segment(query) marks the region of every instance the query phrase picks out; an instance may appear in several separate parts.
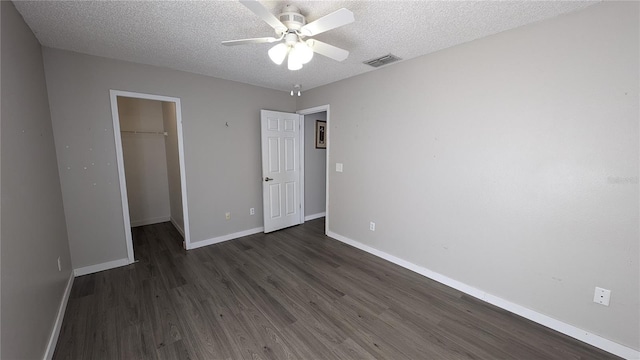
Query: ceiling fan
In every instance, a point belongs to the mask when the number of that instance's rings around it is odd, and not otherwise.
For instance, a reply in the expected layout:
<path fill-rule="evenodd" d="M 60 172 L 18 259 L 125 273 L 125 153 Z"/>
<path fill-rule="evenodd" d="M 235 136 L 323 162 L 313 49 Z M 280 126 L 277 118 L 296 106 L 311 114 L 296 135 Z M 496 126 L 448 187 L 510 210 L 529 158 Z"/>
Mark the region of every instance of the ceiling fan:
<path fill-rule="evenodd" d="M 228 46 L 263 43 L 279 42 L 268 51 L 268 55 L 274 63 L 281 65 L 288 54 L 288 70 L 298 70 L 312 59 L 314 52 L 337 61 L 344 61 L 349 55 L 348 51 L 320 41 L 308 38 L 318 34 L 352 23 L 355 19 L 353 13 L 345 7 L 307 24 L 305 16 L 301 14 L 298 8 L 292 5 L 286 5 L 283 10 L 277 17 L 256 0 L 240 0 L 241 3 L 272 27 L 276 33 L 276 37 L 268 37 L 223 41 L 222 44 Z"/>

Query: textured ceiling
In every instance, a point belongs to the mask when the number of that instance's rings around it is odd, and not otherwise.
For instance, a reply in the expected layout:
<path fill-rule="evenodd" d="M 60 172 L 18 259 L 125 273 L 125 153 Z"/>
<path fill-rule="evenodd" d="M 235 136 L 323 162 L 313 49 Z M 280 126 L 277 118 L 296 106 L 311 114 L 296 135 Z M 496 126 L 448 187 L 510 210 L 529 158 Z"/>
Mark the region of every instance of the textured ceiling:
<path fill-rule="evenodd" d="M 267 1 L 261 2 L 275 14 L 286 3 L 298 6 L 309 22 L 343 7 L 353 10 L 356 22 L 319 35 L 317 39 L 350 51 L 350 57 L 343 62 L 337 62 L 316 54 L 311 62 L 298 71 L 287 71 L 286 62 L 280 66 L 273 64 L 266 53 L 272 44 L 258 44 L 230 47 L 222 46 L 220 41 L 254 37 L 274 36 L 273 29 L 237 1 L 180 2 L 166 1 L 125 2 L 121 1 L 18 1 L 14 4 L 44 46 L 192 72 L 280 90 L 290 90 L 293 84 L 302 84 L 303 90 L 308 89 L 374 70 L 361 62 L 380 56 L 392 53 L 406 60 L 523 25 L 581 9 L 594 3 L 582 1 L 489 1 L 471 2 L 449 1 L 302 1 L 279 2 Z"/>

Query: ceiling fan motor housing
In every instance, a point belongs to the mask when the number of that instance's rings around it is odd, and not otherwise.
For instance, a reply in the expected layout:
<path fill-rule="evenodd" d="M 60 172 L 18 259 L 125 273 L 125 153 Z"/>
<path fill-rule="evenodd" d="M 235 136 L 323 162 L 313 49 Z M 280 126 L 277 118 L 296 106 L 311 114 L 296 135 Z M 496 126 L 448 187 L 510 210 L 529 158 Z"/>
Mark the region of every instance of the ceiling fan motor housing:
<path fill-rule="evenodd" d="M 286 5 L 282 13 L 278 14 L 278 19 L 290 30 L 300 30 L 306 23 L 306 18 L 302 15 L 297 7 L 292 5 Z"/>

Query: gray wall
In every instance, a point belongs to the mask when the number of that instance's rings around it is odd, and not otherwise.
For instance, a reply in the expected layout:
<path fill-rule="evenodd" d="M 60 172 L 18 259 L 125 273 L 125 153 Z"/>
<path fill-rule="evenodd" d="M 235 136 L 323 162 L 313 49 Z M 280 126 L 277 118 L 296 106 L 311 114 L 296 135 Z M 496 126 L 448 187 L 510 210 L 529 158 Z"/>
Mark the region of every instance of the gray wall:
<path fill-rule="evenodd" d="M 316 120 L 322 120 L 326 121 L 326 112 L 304 115 L 305 126 L 304 143 L 304 157 L 305 203 L 305 216 L 313 215 L 325 212 L 326 204 L 326 149 L 315 149 L 315 136 Z"/>
<path fill-rule="evenodd" d="M 10 1 L 2 1 L 0 5 L 1 11 L 1 119 L 1 240 L 1 337 L 2 345 L 0 359 L 34 359 L 43 357 L 67 283 L 72 272 L 54 143 L 46 89 L 41 46 Z M 58 272 L 57 257 L 61 257 L 62 271 Z"/>
<path fill-rule="evenodd" d="M 170 216 L 173 221 L 180 229 L 183 233 L 184 229 L 181 184 L 179 161 L 178 138 L 177 129 L 176 108 L 175 103 L 169 102 L 162 102 L 162 106 L 164 129 L 169 135 L 165 138 L 166 158 L 170 205 Z"/>
<path fill-rule="evenodd" d="M 605 2 L 578 12 L 506 32 L 305 92 L 298 104 L 299 109 L 331 104 L 331 170 L 337 162 L 344 163 L 344 173 L 330 172 L 329 230 L 521 305 L 635 349 L 640 349 L 639 208 L 638 164 L 639 132 L 639 3 Z M 612 290 L 611 305 L 606 307 L 592 303 L 595 285 Z M 377 223 L 376 232 L 368 231 L 369 220 Z"/>
<path fill-rule="evenodd" d="M 126 181 L 127 195 L 131 227 L 168 221 L 171 214 L 165 142 L 165 136 L 156 134 L 132 133 L 126 131 L 164 132 L 163 105 L 161 101 L 123 97 L 117 97 L 118 107 Z"/>
<path fill-rule="evenodd" d="M 262 226 L 262 209 L 259 109 L 266 109 L 295 112 L 295 100 L 287 93 L 179 71 L 45 48 L 44 59 L 54 132 L 58 154 L 58 162 L 74 267 L 78 268 L 126 258 L 126 251 L 109 94 L 110 89 L 147 93 L 181 98 L 184 139 L 188 206 L 190 220 L 191 241 L 195 242 Z M 232 220 L 225 220 L 225 212 L 232 212 Z M 256 208 L 256 216 L 249 216 L 250 207 Z M 86 171 L 80 169 L 92 163 Z"/>

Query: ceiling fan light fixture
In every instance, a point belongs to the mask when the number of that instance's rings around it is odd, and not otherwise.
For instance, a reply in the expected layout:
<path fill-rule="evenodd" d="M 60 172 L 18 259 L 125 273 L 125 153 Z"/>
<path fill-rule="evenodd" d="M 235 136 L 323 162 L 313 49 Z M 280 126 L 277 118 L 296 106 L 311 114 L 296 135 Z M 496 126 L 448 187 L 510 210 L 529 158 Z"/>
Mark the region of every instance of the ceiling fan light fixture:
<path fill-rule="evenodd" d="M 288 62 L 288 69 L 293 71 L 298 70 L 302 68 L 303 64 L 300 58 L 300 53 L 294 48 L 293 48 L 289 51 Z"/>
<path fill-rule="evenodd" d="M 289 50 L 288 46 L 284 43 L 279 43 L 271 48 L 268 52 L 268 54 L 270 58 L 275 64 L 280 65 L 281 65 L 286 57 Z"/>
<path fill-rule="evenodd" d="M 294 46 L 294 49 L 299 59 L 302 64 L 307 64 L 313 57 L 313 50 L 304 42 L 299 41 L 301 42 L 297 42 Z"/>
<path fill-rule="evenodd" d="M 296 84 L 294 85 L 293 86 L 293 90 L 291 90 L 290 95 L 293 96 L 294 96 L 294 91 L 297 91 L 297 96 L 301 96 L 301 86 L 300 84 Z"/>

